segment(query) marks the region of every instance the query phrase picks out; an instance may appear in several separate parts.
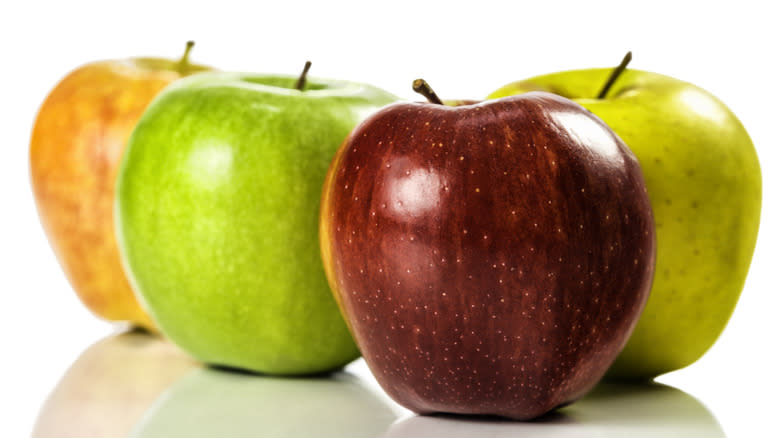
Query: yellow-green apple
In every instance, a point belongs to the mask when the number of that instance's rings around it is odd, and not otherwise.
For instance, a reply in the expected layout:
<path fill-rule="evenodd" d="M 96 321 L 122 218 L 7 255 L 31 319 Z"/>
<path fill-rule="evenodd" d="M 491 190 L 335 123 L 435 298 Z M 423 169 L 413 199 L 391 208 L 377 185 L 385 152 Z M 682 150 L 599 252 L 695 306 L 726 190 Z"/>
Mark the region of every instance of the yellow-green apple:
<path fill-rule="evenodd" d="M 164 87 L 179 78 L 207 68 L 189 63 L 188 55 L 192 45 L 190 41 L 182 58 L 178 60 L 155 58 L 134 58 L 93 62 L 77 68 L 60 81 L 44 101 L 37 116 L 32 133 L 29 158 L 32 187 L 41 221 L 50 243 L 69 281 L 83 303 L 97 316 L 112 321 L 127 321 L 151 330 L 154 325 L 133 294 L 120 263 L 113 226 L 114 182 L 126 141 L 145 108 Z"/>
<path fill-rule="evenodd" d="M 698 86 L 663 75 L 639 70 L 624 70 L 610 87 L 602 87 L 611 70 L 601 68 L 554 73 L 506 85 L 489 96 L 496 98 L 538 90 L 545 90 L 573 99 L 602 119 L 623 139 L 637 157 L 643 172 L 654 212 L 658 243 L 657 265 L 650 298 L 630 341 L 609 372 L 610 377 L 624 379 L 650 379 L 660 374 L 684 367 L 694 362 L 710 348 L 726 325 L 741 293 L 748 271 L 757 237 L 761 202 L 761 176 L 758 158 L 750 137 L 736 116 L 718 99 Z"/>
<path fill-rule="evenodd" d="M 141 331 L 130 331 L 105 338 L 90 347 L 80 355 L 52 391 L 40 412 L 32 434 L 33 438 L 125 437 L 159 396 L 174 382 L 196 368 L 198 364 L 171 343 Z"/>
<path fill-rule="evenodd" d="M 117 182 L 117 231 L 122 257 L 136 291 L 140 293 L 163 333 L 194 357 L 211 364 L 273 374 L 311 374 L 337 369 L 360 355 L 329 291 L 318 250 L 317 225 L 320 192 L 330 159 L 353 127 L 369 113 L 397 98 L 370 85 L 334 80 L 303 80 L 288 76 L 213 72 L 185 78 L 169 87 L 150 105 L 131 136 Z"/>
<path fill-rule="evenodd" d="M 652 215 L 639 166 L 630 151 L 606 125 L 576 103 L 549 93 L 531 93 L 521 96 L 454 107 L 433 103 L 400 103 L 387 106 L 358 127 L 339 150 L 332 163 L 324 186 L 320 222 L 321 248 L 330 284 L 369 368 L 391 397 L 414 412 L 497 415 L 528 420 L 580 398 L 602 377 L 627 340 L 645 302 L 652 278 L 655 238 Z M 423 81 L 415 81 L 416 88 L 439 104 Z"/>

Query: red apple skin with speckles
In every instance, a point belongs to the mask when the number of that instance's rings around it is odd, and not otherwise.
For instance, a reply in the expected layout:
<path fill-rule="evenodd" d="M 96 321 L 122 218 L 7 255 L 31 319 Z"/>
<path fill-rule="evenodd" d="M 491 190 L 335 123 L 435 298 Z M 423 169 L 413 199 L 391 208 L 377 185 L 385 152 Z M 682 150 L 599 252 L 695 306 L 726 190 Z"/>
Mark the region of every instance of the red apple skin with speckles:
<path fill-rule="evenodd" d="M 372 373 L 391 398 L 415 412 L 493 415 L 529 420 L 582 397 L 602 377 L 628 339 L 647 298 L 654 270 L 655 238 L 652 214 L 640 168 L 631 151 L 602 121 L 574 102 L 551 94 L 537 92 L 456 108 L 425 103 L 400 103 L 386 107 L 359 125 L 337 152 L 326 179 L 321 206 L 320 235 L 323 260 L 334 295 Z"/>

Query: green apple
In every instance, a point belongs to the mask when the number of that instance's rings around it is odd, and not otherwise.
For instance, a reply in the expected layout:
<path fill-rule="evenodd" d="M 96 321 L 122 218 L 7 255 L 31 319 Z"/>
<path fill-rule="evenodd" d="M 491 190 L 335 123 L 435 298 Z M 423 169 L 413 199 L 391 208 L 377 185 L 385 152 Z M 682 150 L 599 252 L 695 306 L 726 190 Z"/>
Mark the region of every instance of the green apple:
<path fill-rule="evenodd" d="M 117 180 L 116 227 L 123 263 L 135 288 L 164 334 L 194 357 L 206 363 L 264 373 L 293 375 L 326 372 L 338 368 L 360 356 L 330 292 L 318 250 L 318 213 L 322 184 L 332 156 L 353 127 L 372 111 L 398 99 L 393 95 L 368 85 L 334 80 L 307 80 L 286 76 L 215 72 L 195 75 L 166 88 L 151 104 L 132 133 Z"/>
<path fill-rule="evenodd" d="M 294 379 L 221 372 L 208 368 L 194 371 L 178 381 L 160 396 L 128 436 L 136 438 L 201 437 L 255 437 L 379 437 L 397 418 L 400 412 L 377 392 L 363 384 L 356 376 L 346 373 L 334 373 L 329 379 L 313 378 Z"/>
<path fill-rule="evenodd" d="M 629 342 L 608 373 L 612 378 L 647 379 L 692 364 L 709 349 L 724 328 L 735 306 L 746 279 L 757 237 L 761 202 L 761 178 L 758 158 L 750 137 L 736 116 L 717 98 L 692 84 L 663 75 L 637 70 L 626 70 L 618 76 L 605 98 L 598 98 L 611 69 L 589 69 L 554 73 L 507 85 L 492 93 L 490 99 L 537 90 L 550 91 L 576 101 L 605 121 L 629 146 L 640 162 L 653 208 L 657 233 L 657 255 L 654 282 L 648 303 Z"/>

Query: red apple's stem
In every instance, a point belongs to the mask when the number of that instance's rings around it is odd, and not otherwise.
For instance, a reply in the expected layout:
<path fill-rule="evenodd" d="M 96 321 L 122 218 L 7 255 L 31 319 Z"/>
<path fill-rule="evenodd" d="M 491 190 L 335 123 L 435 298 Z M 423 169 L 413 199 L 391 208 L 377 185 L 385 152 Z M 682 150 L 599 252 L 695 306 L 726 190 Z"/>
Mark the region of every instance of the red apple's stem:
<path fill-rule="evenodd" d="M 184 53 L 183 54 L 178 63 L 180 72 L 186 70 L 189 65 L 189 56 L 193 47 L 195 46 L 195 42 L 191 40 L 187 41 Z"/>
<path fill-rule="evenodd" d="M 597 97 L 599 99 L 605 98 L 610 89 L 617 79 L 623 72 L 632 59 L 632 52 L 630 51 L 626 53 L 626 54 L 619 65 L 612 71 L 608 79 L 602 88 Z"/>
<path fill-rule="evenodd" d="M 312 64 L 311 61 L 307 60 L 304 66 L 303 70 L 298 79 L 295 88 L 300 91 L 303 91 L 304 88 L 306 83 L 306 77 L 310 68 Z"/>
<path fill-rule="evenodd" d="M 417 79 L 413 81 L 412 87 L 414 91 L 420 94 L 426 98 L 430 103 L 442 105 L 443 103 L 429 84 L 423 79 Z"/>

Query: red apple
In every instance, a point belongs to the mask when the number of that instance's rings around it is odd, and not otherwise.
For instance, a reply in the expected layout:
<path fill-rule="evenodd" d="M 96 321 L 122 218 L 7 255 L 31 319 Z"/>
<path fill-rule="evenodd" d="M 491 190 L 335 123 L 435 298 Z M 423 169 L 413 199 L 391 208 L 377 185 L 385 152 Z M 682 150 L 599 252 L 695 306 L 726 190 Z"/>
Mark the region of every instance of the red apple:
<path fill-rule="evenodd" d="M 323 192 L 320 223 L 321 249 L 331 287 L 365 360 L 382 387 L 400 404 L 418 413 L 488 414 L 528 420 L 578 399 L 597 383 L 625 344 L 647 299 L 653 273 L 655 246 L 653 218 L 640 167 L 631 151 L 603 122 L 576 103 L 553 94 L 536 92 L 483 103 L 453 107 L 431 103 L 401 103 L 387 106 L 360 125 L 343 144 L 331 164 Z"/>

